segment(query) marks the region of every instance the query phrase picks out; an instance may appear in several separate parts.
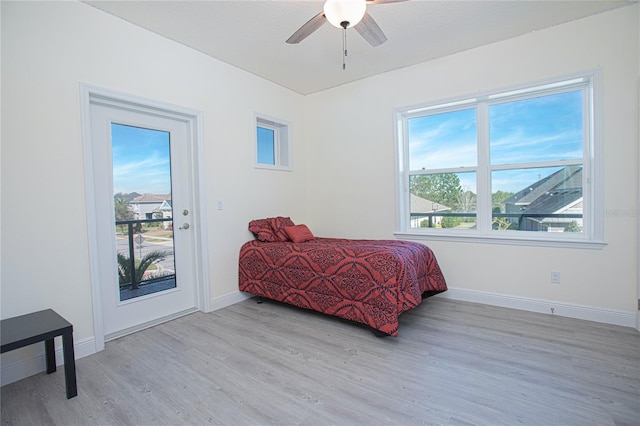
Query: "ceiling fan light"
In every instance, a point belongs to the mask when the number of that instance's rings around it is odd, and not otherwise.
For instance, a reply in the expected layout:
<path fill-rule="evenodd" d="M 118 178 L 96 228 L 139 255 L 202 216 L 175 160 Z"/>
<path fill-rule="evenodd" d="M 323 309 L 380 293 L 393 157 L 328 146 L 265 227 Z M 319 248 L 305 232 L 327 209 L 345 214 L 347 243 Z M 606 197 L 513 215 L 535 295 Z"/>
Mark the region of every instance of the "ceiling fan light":
<path fill-rule="evenodd" d="M 348 22 L 347 28 L 357 25 L 363 17 L 366 10 L 366 0 L 326 0 L 323 8 L 325 16 L 331 24 L 338 28 L 343 28 L 342 22 Z"/>

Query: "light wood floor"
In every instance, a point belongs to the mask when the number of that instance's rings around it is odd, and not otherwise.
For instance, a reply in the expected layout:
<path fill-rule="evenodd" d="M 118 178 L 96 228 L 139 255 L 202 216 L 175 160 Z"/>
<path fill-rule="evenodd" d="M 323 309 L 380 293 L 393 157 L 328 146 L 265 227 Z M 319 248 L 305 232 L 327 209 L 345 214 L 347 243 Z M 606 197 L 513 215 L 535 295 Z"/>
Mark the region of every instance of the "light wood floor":
<path fill-rule="evenodd" d="M 271 302 L 257 304 L 252 299 L 209 314 L 196 313 L 107 343 L 106 350 L 77 361 L 78 396 L 68 401 L 65 397 L 63 368 L 49 376 L 43 373 L 1 388 L 1 417 L 4 425 L 85 424 L 173 425 L 184 424 L 255 425 L 265 424 L 288 425 L 640 425 L 640 334 L 634 329 L 436 298 L 427 299 L 421 306 L 402 315 L 398 337 L 377 338 L 366 328 L 341 320 Z"/>

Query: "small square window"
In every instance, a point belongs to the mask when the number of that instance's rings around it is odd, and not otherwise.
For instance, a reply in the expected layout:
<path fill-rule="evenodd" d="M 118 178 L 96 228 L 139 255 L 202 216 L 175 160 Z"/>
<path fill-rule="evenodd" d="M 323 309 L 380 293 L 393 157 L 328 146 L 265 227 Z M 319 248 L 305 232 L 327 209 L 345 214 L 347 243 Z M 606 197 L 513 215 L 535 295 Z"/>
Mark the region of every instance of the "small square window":
<path fill-rule="evenodd" d="M 256 116 L 256 167 L 283 170 L 291 170 L 291 153 L 289 131 L 289 125 L 284 123 L 280 120 L 276 120 L 260 116 Z"/>

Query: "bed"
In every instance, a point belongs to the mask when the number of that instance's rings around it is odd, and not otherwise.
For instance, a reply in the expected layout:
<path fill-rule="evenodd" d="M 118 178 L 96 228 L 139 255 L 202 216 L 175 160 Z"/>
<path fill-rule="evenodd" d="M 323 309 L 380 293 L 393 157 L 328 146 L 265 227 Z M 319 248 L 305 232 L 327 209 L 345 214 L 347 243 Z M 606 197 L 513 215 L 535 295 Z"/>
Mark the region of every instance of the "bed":
<path fill-rule="evenodd" d="M 378 335 L 396 336 L 398 332 L 398 318 L 400 314 L 419 305 L 424 298 L 447 290 L 446 283 L 435 256 L 430 248 L 422 244 L 407 241 L 387 240 L 356 240 L 315 237 L 305 225 L 295 225 L 290 218 L 277 217 L 250 221 L 249 228 L 257 238 L 242 245 L 239 256 L 239 289 L 250 294 L 339 317 L 367 325 Z"/>

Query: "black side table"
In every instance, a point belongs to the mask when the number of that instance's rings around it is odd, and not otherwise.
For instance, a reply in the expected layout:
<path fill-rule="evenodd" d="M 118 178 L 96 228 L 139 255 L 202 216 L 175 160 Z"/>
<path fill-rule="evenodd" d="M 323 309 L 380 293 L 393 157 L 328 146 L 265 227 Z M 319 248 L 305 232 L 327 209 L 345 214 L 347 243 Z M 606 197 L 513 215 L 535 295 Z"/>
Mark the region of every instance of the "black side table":
<path fill-rule="evenodd" d="M 44 341 L 46 357 L 47 375 L 56 371 L 54 337 L 62 335 L 66 391 L 67 399 L 77 396 L 77 391 L 73 336 L 73 325 L 51 309 L 45 310 L 0 321 L 1 344 L 0 354 L 32 344 Z"/>

